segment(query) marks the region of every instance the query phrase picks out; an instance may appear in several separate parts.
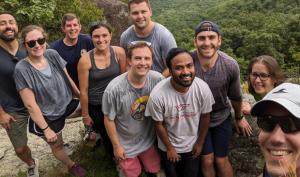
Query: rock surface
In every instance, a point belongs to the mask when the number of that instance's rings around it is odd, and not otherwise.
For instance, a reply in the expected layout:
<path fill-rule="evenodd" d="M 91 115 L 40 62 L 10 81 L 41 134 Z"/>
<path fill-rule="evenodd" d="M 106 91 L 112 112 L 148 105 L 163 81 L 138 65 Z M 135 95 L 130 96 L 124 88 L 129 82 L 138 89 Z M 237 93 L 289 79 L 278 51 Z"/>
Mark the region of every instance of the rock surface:
<path fill-rule="evenodd" d="M 5 131 L 1 126 L 0 131 L 0 177 L 9 177 L 16 176 L 20 172 L 25 172 L 27 169 L 27 165 L 20 160 L 15 154 L 14 150 Z M 31 148 L 33 156 L 39 159 L 40 168 L 39 169 L 41 176 L 47 172 L 49 168 L 53 168 L 57 166 L 60 162 L 53 157 L 51 150 L 47 143 L 43 140 L 35 135 L 29 134 L 28 141 L 30 149 Z M 70 155 L 82 139 L 82 134 L 84 127 L 82 123 L 81 118 L 75 118 L 73 119 L 69 119 L 66 121 L 66 125 L 63 131 L 63 136 L 65 144 L 65 148 Z"/>

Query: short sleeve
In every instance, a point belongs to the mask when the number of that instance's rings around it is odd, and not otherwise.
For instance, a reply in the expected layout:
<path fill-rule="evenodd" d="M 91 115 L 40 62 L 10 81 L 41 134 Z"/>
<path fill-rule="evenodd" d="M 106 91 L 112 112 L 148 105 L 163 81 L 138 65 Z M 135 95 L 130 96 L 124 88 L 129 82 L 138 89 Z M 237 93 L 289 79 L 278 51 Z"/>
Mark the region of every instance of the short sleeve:
<path fill-rule="evenodd" d="M 202 101 L 203 104 L 200 105 L 202 105 L 201 110 L 202 110 L 202 114 L 208 113 L 212 111 L 212 106 L 215 102 L 214 98 L 213 97 L 212 93 L 209 87 L 205 82 L 202 87 L 203 92 L 202 93 L 203 100 Z"/>
<path fill-rule="evenodd" d="M 150 97 L 147 104 L 145 112 L 145 116 L 152 117 L 153 120 L 158 121 L 163 121 L 164 114 L 163 107 L 164 109 L 164 105 L 161 104 L 158 99 L 152 98 L 150 94 Z"/>
<path fill-rule="evenodd" d="M 32 86 L 29 81 L 29 77 L 25 70 L 20 69 L 16 67 L 15 71 L 14 72 L 14 81 L 15 79 L 16 88 L 18 92 L 23 89 L 25 88 L 29 88 L 32 89 Z"/>
<path fill-rule="evenodd" d="M 229 99 L 236 101 L 241 101 L 242 99 L 242 94 L 240 80 L 240 72 L 239 67 L 236 61 L 234 60 L 232 63 L 231 68 L 230 66 L 231 71 L 230 72 L 232 73 L 229 85 L 228 91 L 228 95 Z"/>
<path fill-rule="evenodd" d="M 116 117 L 116 111 L 117 113 L 116 106 L 116 98 L 114 98 L 112 93 L 109 89 L 109 91 L 105 90 L 102 98 L 102 108 L 103 114 L 109 118 L 110 120 L 114 120 Z"/>

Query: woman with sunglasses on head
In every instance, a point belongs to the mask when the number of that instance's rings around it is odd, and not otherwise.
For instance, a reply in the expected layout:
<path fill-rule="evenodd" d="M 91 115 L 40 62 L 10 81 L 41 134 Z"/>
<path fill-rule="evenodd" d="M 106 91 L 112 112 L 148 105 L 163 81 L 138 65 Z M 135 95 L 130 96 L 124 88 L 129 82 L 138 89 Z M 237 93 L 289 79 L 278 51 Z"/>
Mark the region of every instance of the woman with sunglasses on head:
<path fill-rule="evenodd" d="M 275 87 L 281 84 L 284 80 L 284 76 L 277 61 L 273 57 L 266 55 L 261 55 L 261 56 L 253 58 L 250 62 L 248 66 L 247 73 L 248 91 L 255 97 L 256 101 L 258 101 L 262 99 L 265 95 Z M 243 102 L 242 105 L 242 113 L 245 115 L 250 115 L 250 113 L 251 105 L 247 102 Z"/>
<path fill-rule="evenodd" d="M 16 66 L 14 75 L 17 89 L 24 103 L 30 114 L 29 127 L 30 132 L 42 138 L 50 145 L 53 155 L 64 164 L 68 167 L 70 173 L 75 176 L 85 176 L 85 170 L 78 164 L 71 160 L 64 150 L 62 134 L 62 130 L 65 124 L 65 118 L 72 115 L 75 112 L 79 105 L 79 101 L 72 99 L 72 93 L 78 96 L 79 94 L 79 90 L 69 76 L 65 68 L 66 62 L 61 58 L 57 52 L 51 49 L 46 49 L 46 35 L 42 27 L 33 25 L 29 25 L 22 30 L 21 35 L 28 55 L 29 56 L 19 62 Z"/>
<path fill-rule="evenodd" d="M 126 72 L 126 57 L 124 49 L 120 47 L 115 46 L 111 46 L 112 32 L 110 27 L 105 23 L 97 22 L 90 26 L 90 34 L 95 48 L 82 56 L 80 60 L 78 65 L 78 69 L 80 92 L 80 99 L 82 110 L 83 121 L 86 126 L 92 127 L 92 129 L 101 134 L 104 145 L 109 154 L 113 157 L 113 151 L 111 143 L 104 126 L 104 116 L 102 110 L 102 96 L 105 89 L 111 80 L 122 73 Z"/>

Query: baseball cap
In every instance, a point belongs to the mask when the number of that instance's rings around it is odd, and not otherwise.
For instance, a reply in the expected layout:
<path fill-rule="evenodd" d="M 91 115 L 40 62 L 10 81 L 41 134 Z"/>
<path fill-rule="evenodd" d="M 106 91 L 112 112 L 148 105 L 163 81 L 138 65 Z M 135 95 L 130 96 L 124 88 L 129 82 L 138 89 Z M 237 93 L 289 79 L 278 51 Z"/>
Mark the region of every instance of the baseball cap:
<path fill-rule="evenodd" d="M 300 85 L 296 84 L 288 83 L 283 83 L 272 90 L 260 101 L 255 104 L 251 110 L 251 115 L 255 116 L 259 116 L 264 108 L 265 108 L 265 104 L 269 102 L 274 102 L 280 105 L 289 111 L 295 117 L 300 119 Z"/>
<path fill-rule="evenodd" d="M 196 26 L 195 31 L 195 36 L 199 33 L 203 31 L 213 31 L 217 33 L 218 34 L 220 34 L 220 32 L 219 28 L 217 24 L 211 21 L 203 21 L 201 22 Z"/>

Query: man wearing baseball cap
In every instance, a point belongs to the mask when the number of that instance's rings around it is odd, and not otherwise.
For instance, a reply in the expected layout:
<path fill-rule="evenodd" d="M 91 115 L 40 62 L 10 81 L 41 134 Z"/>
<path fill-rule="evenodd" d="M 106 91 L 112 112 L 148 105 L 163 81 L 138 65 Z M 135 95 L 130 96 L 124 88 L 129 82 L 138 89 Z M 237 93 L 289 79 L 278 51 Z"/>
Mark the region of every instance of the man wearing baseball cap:
<path fill-rule="evenodd" d="M 260 147 L 265 160 L 265 166 L 262 177 L 296 176 L 296 168 L 299 167 L 300 147 L 300 85 L 288 83 L 284 83 L 271 90 L 263 99 L 254 105 L 251 111 L 251 115 L 257 117 L 257 122 L 258 126 L 261 130 L 258 137 Z"/>
<path fill-rule="evenodd" d="M 216 176 L 221 177 L 233 177 L 233 172 L 231 164 L 228 158 L 230 140 L 232 136 L 231 113 L 231 107 L 229 102 L 230 101 L 235 113 L 235 118 L 237 126 L 245 136 L 249 136 L 252 134 L 252 130 L 246 119 L 241 114 L 241 105 L 242 97 L 240 81 L 240 72 L 238 64 L 234 59 L 223 52 L 219 50 L 221 43 L 221 35 L 218 25 L 210 21 L 201 21 L 195 29 L 194 43 L 196 50 L 191 54 L 195 60 L 196 76 L 199 77 L 206 82 L 209 86 L 215 99 L 215 103 L 212 108 L 210 125 L 203 148 L 201 158 L 202 173 L 206 177 Z"/>

